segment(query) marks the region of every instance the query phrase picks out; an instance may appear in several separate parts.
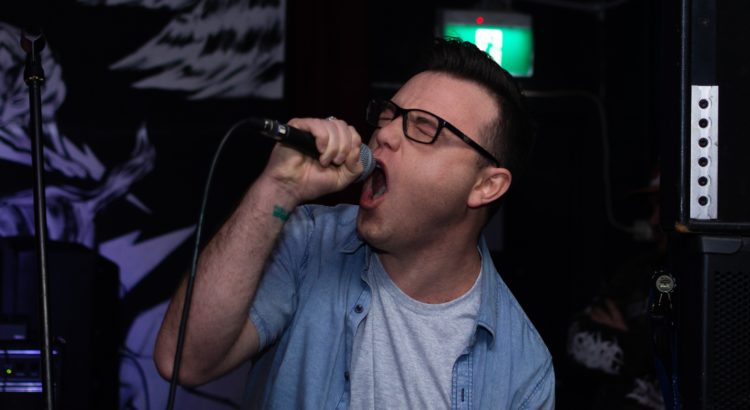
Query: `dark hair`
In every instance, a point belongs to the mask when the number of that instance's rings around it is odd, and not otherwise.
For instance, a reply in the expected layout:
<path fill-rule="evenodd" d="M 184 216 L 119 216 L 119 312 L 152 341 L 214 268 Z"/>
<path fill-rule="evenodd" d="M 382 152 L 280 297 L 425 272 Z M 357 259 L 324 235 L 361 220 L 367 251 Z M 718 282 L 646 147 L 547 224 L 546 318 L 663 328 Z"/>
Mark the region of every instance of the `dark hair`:
<path fill-rule="evenodd" d="M 486 148 L 498 159 L 500 166 L 508 169 L 512 174 L 514 184 L 518 181 L 524 172 L 531 153 L 534 137 L 532 121 L 526 108 L 525 101 L 518 83 L 506 70 L 501 67 L 486 53 L 477 48 L 474 44 L 451 38 L 447 39 L 436 38 L 434 42 L 432 53 L 425 70 L 448 74 L 456 78 L 471 81 L 486 89 L 495 99 L 500 109 L 497 118 L 490 125 L 486 133 Z M 492 214 L 499 206 L 499 200 L 490 207 Z"/>

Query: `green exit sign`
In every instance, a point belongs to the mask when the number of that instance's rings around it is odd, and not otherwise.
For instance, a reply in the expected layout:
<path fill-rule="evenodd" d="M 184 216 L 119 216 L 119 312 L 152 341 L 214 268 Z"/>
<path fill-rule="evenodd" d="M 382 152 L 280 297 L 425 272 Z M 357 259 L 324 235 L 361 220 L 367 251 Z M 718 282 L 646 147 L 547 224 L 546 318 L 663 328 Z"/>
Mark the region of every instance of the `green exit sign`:
<path fill-rule="evenodd" d="M 496 62 L 513 75 L 520 77 L 530 77 L 533 72 L 533 38 L 531 26 L 531 20 L 529 16 L 512 13 L 507 13 L 445 10 L 443 13 L 442 30 L 443 37 L 456 37 L 474 44 L 493 58 Z"/>

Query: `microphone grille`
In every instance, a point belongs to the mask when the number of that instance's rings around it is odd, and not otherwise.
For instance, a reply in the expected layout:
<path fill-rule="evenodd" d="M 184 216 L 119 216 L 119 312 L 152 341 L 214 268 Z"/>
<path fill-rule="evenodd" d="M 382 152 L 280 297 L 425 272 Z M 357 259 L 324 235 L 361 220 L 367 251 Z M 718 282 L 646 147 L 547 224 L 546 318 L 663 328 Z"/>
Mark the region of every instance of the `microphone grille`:
<path fill-rule="evenodd" d="M 363 167 L 363 171 L 360 175 L 354 182 L 360 182 L 364 180 L 372 173 L 375 168 L 376 164 L 373 157 L 372 152 L 367 145 L 362 144 L 360 148 L 360 156 L 359 160 Z"/>

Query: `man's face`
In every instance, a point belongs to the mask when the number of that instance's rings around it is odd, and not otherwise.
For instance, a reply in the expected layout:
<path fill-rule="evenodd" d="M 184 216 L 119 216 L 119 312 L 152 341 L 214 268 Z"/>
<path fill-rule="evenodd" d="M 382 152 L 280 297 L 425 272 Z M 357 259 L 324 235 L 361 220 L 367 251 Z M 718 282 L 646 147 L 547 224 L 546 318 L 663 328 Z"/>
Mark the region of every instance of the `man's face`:
<path fill-rule="evenodd" d="M 467 204 L 468 197 L 479 176 L 479 154 L 445 128 L 433 144 L 420 144 L 404 137 L 402 119 L 398 117 L 388 125 L 376 130 L 369 144 L 382 171 L 378 170 L 365 182 L 361 196 L 357 230 L 371 246 L 386 252 L 408 250 L 415 247 L 426 246 L 437 240 L 445 241 L 447 236 L 465 229 L 470 208 Z M 391 100 L 404 109 L 417 108 L 431 112 L 449 122 L 486 148 L 485 134 L 488 125 L 495 120 L 499 109 L 495 101 L 488 92 L 478 85 L 446 74 L 428 71 L 418 74 L 407 82 Z"/>

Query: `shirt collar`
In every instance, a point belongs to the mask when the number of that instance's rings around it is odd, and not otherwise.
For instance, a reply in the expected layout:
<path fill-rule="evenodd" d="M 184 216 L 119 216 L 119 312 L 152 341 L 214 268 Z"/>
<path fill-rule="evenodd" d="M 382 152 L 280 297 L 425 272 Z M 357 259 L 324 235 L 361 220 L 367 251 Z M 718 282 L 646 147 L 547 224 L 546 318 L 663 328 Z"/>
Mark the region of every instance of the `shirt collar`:
<path fill-rule="evenodd" d="M 477 320 L 477 332 L 481 329 L 486 330 L 490 337 L 490 347 L 494 342 L 495 336 L 495 332 L 498 327 L 498 316 L 499 302 L 498 297 L 499 275 L 495 268 L 487 245 L 484 236 L 480 236 L 478 245 L 481 253 L 483 274 L 481 280 L 481 292 L 480 305 Z M 355 222 L 355 228 L 347 235 L 340 240 L 337 245 L 339 252 L 347 254 L 352 254 L 366 244 L 360 236 L 356 227 L 356 220 Z M 369 268 L 369 252 L 365 253 L 366 262 L 365 271 Z M 472 339 L 477 338 L 475 333 Z"/>
<path fill-rule="evenodd" d="M 365 244 L 363 240 L 359 235 L 358 231 L 355 227 L 352 232 L 343 238 L 338 244 L 338 248 L 339 252 L 347 254 L 351 254 L 355 252 L 362 246 Z"/>
<path fill-rule="evenodd" d="M 336 223 L 338 226 L 337 232 L 343 233 L 341 236 L 336 236 L 333 241 L 335 242 L 333 245 L 335 249 L 342 253 L 351 254 L 355 252 L 366 243 L 364 241 L 359 235 L 357 227 L 357 218 L 359 210 L 359 207 L 354 205 L 339 205 L 340 207 L 344 207 L 344 211 L 338 216 Z"/>
<path fill-rule="evenodd" d="M 490 336 L 490 347 L 494 342 L 495 336 L 495 332 L 498 327 L 498 316 L 499 302 L 498 297 L 499 275 L 494 266 L 490 253 L 483 235 L 478 242 L 482 257 L 482 266 L 483 274 L 482 276 L 480 305 L 477 320 L 477 332 L 481 329 L 486 330 Z M 473 339 L 477 338 L 475 333 Z"/>

